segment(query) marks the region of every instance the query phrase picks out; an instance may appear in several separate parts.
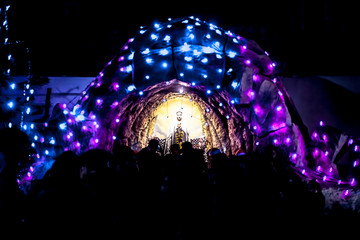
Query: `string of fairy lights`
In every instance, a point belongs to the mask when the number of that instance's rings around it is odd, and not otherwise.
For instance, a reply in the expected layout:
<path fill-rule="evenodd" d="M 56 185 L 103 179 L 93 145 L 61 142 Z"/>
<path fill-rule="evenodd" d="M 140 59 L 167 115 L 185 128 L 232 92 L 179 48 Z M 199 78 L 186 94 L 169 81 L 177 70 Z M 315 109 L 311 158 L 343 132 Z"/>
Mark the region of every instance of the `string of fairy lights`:
<path fill-rule="evenodd" d="M 17 59 L 14 55 L 15 49 L 19 44 L 23 45 L 23 41 L 12 40 L 9 34 L 9 14 L 11 14 L 11 4 L 0 5 L 0 18 L 1 22 L 0 31 L 0 45 L 6 54 L 4 64 L 1 68 L 3 72 L 2 90 L 3 94 L 2 99 L 2 106 L 3 112 L 9 113 L 1 117 L 1 123 L 2 127 L 13 128 L 17 128 L 26 133 L 30 139 L 31 145 L 31 149 L 25 159 L 26 162 L 22 162 L 23 165 L 18 174 L 18 184 L 25 192 L 36 173 L 36 168 L 52 162 L 50 154 L 54 152 L 53 147 L 55 144 L 55 138 L 47 136 L 46 131 L 47 123 L 37 121 L 33 115 L 33 109 L 32 102 L 34 98 L 35 89 L 31 85 L 31 63 L 29 49 L 25 47 L 25 71 L 27 74 L 25 81 L 19 82 L 16 81 L 13 69 Z M 42 176 L 35 176 L 37 178 Z"/>
<path fill-rule="evenodd" d="M 129 46 L 135 39 L 131 38 L 122 48 L 119 56 L 110 61 L 83 93 L 78 103 L 70 110 L 65 103 L 59 105 L 60 112 L 56 121 L 51 122 L 47 120 L 36 122 L 32 117 L 32 100 L 35 91 L 31 84 L 31 64 L 29 59 L 27 66 L 28 77 L 21 87 L 12 78 L 12 64 L 15 60 L 10 50 L 13 43 L 9 37 L 9 30 L 8 15 L 12 5 L 6 5 L 0 8 L 1 24 L 1 44 L 8 47 L 7 66 L 3 71 L 7 79 L 7 89 L 10 93 L 2 107 L 8 111 L 16 113 L 14 118 L 8 120 L 4 125 L 9 128 L 18 127 L 27 134 L 36 153 L 30 156 L 35 161 L 19 175 L 18 184 L 26 188 L 28 183 L 33 179 L 42 176 L 34 176 L 39 168 L 48 168 L 58 154 L 65 150 L 73 150 L 80 153 L 83 146 L 94 148 L 98 146 L 101 140 L 99 136 L 101 125 L 100 112 L 104 109 L 112 109 L 117 107 L 119 103 L 119 96 L 136 93 L 141 97 L 146 96 L 146 86 L 139 86 L 133 82 L 112 82 L 110 86 L 112 96 L 107 98 L 94 96 L 95 90 L 101 87 L 105 80 L 104 76 L 107 70 L 116 65 L 120 76 L 125 79 L 135 74 L 139 74 L 134 67 L 134 61 L 144 61 L 144 69 L 161 69 L 157 72 L 141 72 L 143 80 L 151 85 L 151 80 L 157 73 L 171 69 L 171 51 L 176 51 L 184 63 L 183 67 L 179 67 L 178 78 L 185 81 L 188 76 L 197 76 L 198 82 L 191 80 L 188 87 L 196 87 L 205 83 L 212 77 L 234 76 L 234 68 L 220 68 L 213 67 L 208 71 L 193 71 L 196 65 L 206 66 L 213 61 L 222 61 L 225 57 L 235 61 L 239 59 L 247 66 L 252 66 L 255 62 L 249 57 L 241 58 L 248 49 L 245 39 L 229 31 L 225 31 L 215 25 L 206 23 L 210 32 L 198 37 L 196 30 L 204 22 L 190 17 L 179 22 L 186 25 L 186 37 L 182 38 L 183 42 L 178 48 L 166 45 L 176 37 L 168 33 L 163 36 L 160 30 L 172 28 L 172 24 L 179 24 L 171 19 L 165 24 L 156 23 L 151 27 L 141 27 L 138 34 L 139 39 L 147 35 L 152 42 L 161 41 L 165 44 L 162 48 L 155 49 L 146 48 L 135 51 L 130 51 Z M 321 165 L 320 158 L 329 158 L 335 154 L 330 151 L 331 147 L 327 144 L 330 140 L 326 133 L 314 132 L 312 138 L 316 146 L 322 143 L 322 147 L 314 147 L 311 153 L 317 164 L 314 170 L 304 167 L 298 168 L 299 173 L 308 178 L 317 176 L 318 181 L 327 182 L 337 182 L 338 186 L 345 187 L 344 197 L 350 196 L 350 190 L 358 185 L 355 175 L 346 180 L 334 179 L 334 167 Z M 276 146 L 290 146 L 294 140 L 291 136 L 282 133 L 288 128 L 284 119 L 286 107 L 282 90 L 277 88 L 280 101 L 274 108 L 274 120 L 268 128 L 273 131 L 272 144 Z M 359 168 L 360 151 L 360 141 L 349 136 L 347 144 L 353 157 L 351 165 L 353 169 Z M 229 89 L 217 83 L 206 87 L 205 94 L 209 96 L 216 91 L 231 89 L 228 92 L 240 89 L 240 81 L 233 79 L 229 84 Z M 254 102 L 256 91 L 250 88 L 245 94 L 250 102 Z M 260 105 L 253 104 L 253 113 L 257 116 L 261 116 L 263 110 Z M 258 85 L 262 80 L 260 74 L 255 72 L 252 77 L 253 85 Z M 203 46 L 190 44 L 198 38 L 202 38 L 209 45 Z M 251 130 L 256 134 L 261 135 L 262 131 L 261 126 L 253 124 Z M 225 46 L 218 38 L 224 35 L 228 36 L 230 47 Z M 270 62 L 267 66 L 267 70 L 271 73 L 275 72 L 276 63 Z M 227 104 L 234 105 L 238 104 L 239 98 L 233 95 Z M 290 161 L 295 162 L 298 157 L 296 152 L 292 152 L 289 157 Z M 266 78 L 277 87 L 277 78 Z M 94 110 L 90 111 L 83 106 L 87 104 L 93 106 Z M 120 119 L 115 117 L 114 124 L 120 124 Z M 319 128 L 326 128 L 325 124 L 321 122 Z M 232 115 L 226 114 L 226 120 L 230 119 Z M 223 107 L 224 103 L 220 103 L 219 107 Z M 116 95 L 117 99 L 111 100 Z M 116 136 L 111 136 L 114 141 Z M 269 55 L 265 50 L 265 56 Z M 275 135 L 280 128 L 279 134 Z M 257 140 L 256 145 L 260 144 Z"/>

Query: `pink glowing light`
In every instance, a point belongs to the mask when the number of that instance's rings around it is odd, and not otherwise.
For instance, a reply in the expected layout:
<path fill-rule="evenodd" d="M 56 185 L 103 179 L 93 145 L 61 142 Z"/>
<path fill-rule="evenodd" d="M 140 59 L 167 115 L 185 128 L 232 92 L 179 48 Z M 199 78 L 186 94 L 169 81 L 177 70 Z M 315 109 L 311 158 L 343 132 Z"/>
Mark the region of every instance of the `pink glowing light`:
<path fill-rule="evenodd" d="M 313 132 L 312 136 L 313 138 L 317 138 L 318 136 L 319 135 L 315 132 Z"/>
<path fill-rule="evenodd" d="M 328 140 L 327 135 L 323 134 L 322 137 L 325 142 L 329 141 Z"/>
<path fill-rule="evenodd" d="M 97 99 L 96 101 L 96 105 L 99 106 L 103 103 L 103 100 L 101 99 Z"/>
<path fill-rule="evenodd" d="M 356 183 L 355 178 L 352 178 L 350 182 L 351 187 L 352 186 L 356 185 Z"/>
<path fill-rule="evenodd" d="M 318 157 L 320 152 L 319 151 L 317 148 L 313 151 L 313 156 L 314 158 Z"/>
<path fill-rule="evenodd" d="M 247 95 L 250 99 L 254 99 L 255 97 L 255 92 L 253 90 L 249 90 L 247 93 Z"/>
<path fill-rule="evenodd" d="M 355 167 L 359 165 L 359 160 L 355 160 L 353 163 L 353 167 Z"/>
<path fill-rule="evenodd" d="M 116 101 L 112 103 L 111 108 L 113 108 L 117 106 L 118 106 L 119 103 L 120 102 Z"/>
<path fill-rule="evenodd" d="M 287 124 L 283 122 L 281 123 L 274 123 L 273 122 L 272 127 L 275 131 L 277 129 L 284 128 L 286 125 Z"/>
<path fill-rule="evenodd" d="M 263 111 L 259 105 L 255 105 L 257 106 L 253 106 L 255 107 L 253 108 L 256 115 L 262 114 Z"/>

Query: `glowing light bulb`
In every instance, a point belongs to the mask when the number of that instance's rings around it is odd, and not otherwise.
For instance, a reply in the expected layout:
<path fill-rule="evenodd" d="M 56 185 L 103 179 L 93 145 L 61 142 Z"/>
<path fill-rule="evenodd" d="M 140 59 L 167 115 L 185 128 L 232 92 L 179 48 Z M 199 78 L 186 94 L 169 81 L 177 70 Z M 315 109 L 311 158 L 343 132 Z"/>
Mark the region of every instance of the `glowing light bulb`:
<path fill-rule="evenodd" d="M 187 43 L 183 43 L 185 44 L 180 47 L 180 51 L 185 52 L 190 51 L 190 47 Z"/>
<path fill-rule="evenodd" d="M 144 53 L 144 55 L 149 53 L 150 52 L 149 48 L 146 48 L 145 50 L 141 52 L 143 55 Z"/>
<path fill-rule="evenodd" d="M 154 34 L 151 34 L 150 37 L 152 40 L 157 40 L 158 39 L 158 35 Z"/>
<path fill-rule="evenodd" d="M 7 103 L 7 105 L 11 110 L 13 108 L 15 104 L 13 103 L 15 102 L 11 101 Z"/>
<path fill-rule="evenodd" d="M 188 56 L 187 56 L 183 58 L 185 59 L 184 60 L 188 62 L 192 60 L 192 57 Z"/>
<path fill-rule="evenodd" d="M 130 92 L 136 89 L 137 88 L 133 85 L 129 85 L 127 89 L 129 92 Z"/>
<path fill-rule="evenodd" d="M 161 49 L 159 52 L 159 54 L 164 56 L 168 54 L 170 52 L 166 49 Z"/>
<path fill-rule="evenodd" d="M 229 51 L 228 55 L 230 58 L 234 58 L 236 56 L 236 52 L 230 51 Z"/>
<path fill-rule="evenodd" d="M 59 124 L 59 128 L 62 130 L 65 130 L 67 125 L 66 125 L 65 121 L 64 123 Z"/>
<path fill-rule="evenodd" d="M 145 60 L 147 64 L 152 64 L 153 63 L 153 59 L 151 58 L 146 58 Z"/>

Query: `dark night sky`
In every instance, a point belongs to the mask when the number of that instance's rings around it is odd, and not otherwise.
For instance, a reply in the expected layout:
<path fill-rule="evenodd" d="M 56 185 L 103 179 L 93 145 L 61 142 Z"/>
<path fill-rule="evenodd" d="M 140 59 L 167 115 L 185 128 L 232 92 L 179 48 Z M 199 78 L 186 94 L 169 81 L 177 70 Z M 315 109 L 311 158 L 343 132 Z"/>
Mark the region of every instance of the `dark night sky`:
<path fill-rule="evenodd" d="M 32 69 L 33 74 L 52 76 L 95 76 L 103 67 L 118 51 L 125 42 L 138 30 L 141 25 L 148 25 L 156 21 L 165 21 L 168 17 L 175 18 L 193 15 L 207 21 L 215 24 L 227 30 L 231 30 L 244 37 L 255 40 L 263 48 L 270 53 L 270 57 L 278 63 L 280 74 L 287 75 L 358 75 L 359 37 L 358 29 L 360 21 L 357 16 L 356 1 L 309 0 L 279 1 L 206 1 L 205 3 L 192 1 L 163 1 L 159 2 L 151 1 L 62 1 L 24 1 L 12 1 L 12 15 L 9 19 L 9 28 L 11 40 L 22 40 L 31 51 Z"/>

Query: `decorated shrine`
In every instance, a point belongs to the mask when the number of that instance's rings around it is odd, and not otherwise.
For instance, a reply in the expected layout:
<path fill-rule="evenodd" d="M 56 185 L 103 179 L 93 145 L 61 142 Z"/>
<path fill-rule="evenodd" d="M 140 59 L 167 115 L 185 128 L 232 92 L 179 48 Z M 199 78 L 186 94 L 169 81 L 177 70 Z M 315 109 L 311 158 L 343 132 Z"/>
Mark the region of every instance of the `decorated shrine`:
<path fill-rule="evenodd" d="M 93 148 L 99 148 L 111 151 L 115 142 L 129 146 L 136 152 L 147 146 L 149 140 L 154 138 L 159 140 L 162 154 L 168 153 L 171 144 L 189 141 L 196 147 L 207 152 L 215 147 L 227 155 L 262 153 L 269 146 L 280 149 L 295 172 L 306 181 L 314 179 L 322 186 L 325 192 L 329 189 L 340 199 L 346 200 L 357 197 L 359 177 L 359 140 L 319 120 L 319 125 L 317 130 L 309 134 L 279 76 L 276 71 L 276 65 L 267 51 L 263 50 L 256 42 L 235 33 L 194 17 L 179 18 L 162 22 L 157 22 L 139 29 L 134 37 L 129 39 L 114 58 L 110 60 L 94 80 L 83 90 L 82 95 L 73 108 L 68 108 L 66 103 L 58 103 L 39 133 L 30 134 L 35 143 L 52 141 L 51 148 L 39 150 L 38 158 L 57 155 L 66 150 L 82 153 Z"/>

